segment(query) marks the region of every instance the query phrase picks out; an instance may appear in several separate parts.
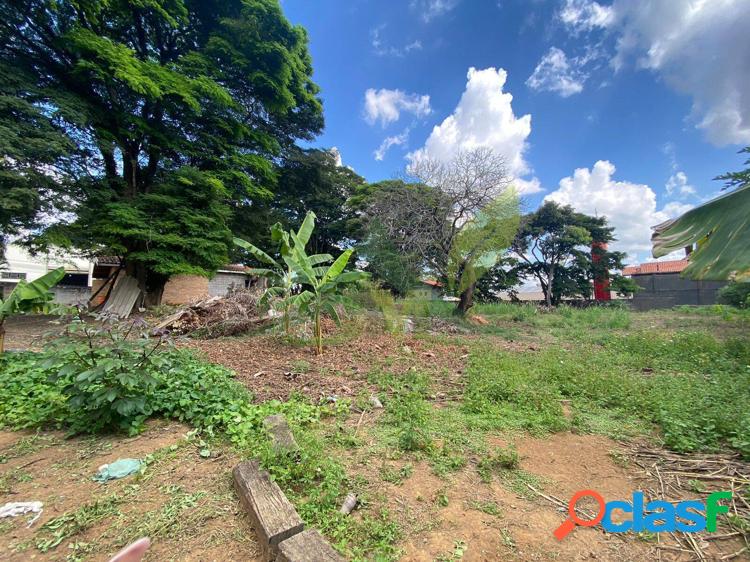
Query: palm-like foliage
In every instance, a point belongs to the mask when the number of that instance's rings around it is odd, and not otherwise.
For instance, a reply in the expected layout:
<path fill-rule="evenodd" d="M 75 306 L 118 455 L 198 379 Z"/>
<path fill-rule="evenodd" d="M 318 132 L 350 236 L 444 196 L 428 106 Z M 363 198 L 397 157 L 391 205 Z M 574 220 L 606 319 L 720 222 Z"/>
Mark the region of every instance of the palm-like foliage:
<path fill-rule="evenodd" d="M 271 283 L 262 298 L 262 302 L 273 302 L 276 308 L 283 311 L 283 320 L 286 333 L 290 331 L 290 320 L 292 311 L 297 310 L 300 314 L 309 315 L 315 320 L 316 351 L 322 354 L 322 335 L 320 316 L 323 311 L 328 312 L 338 324 L 340 320 L 334 304 L 341 302 L 340 293 L 341 287 L 364 277 L 364 272 L 343 272 L 352 254 L 352 250 L 347 250 L 329 266 L 324 265 L 334 260 L 330 254 L 307 255 L 305 248 L 313 232 L 315 224 L 315 214 L 309 211 L 297 232 L 283 230 L 279 223 L 271 227 L 272 240 L 279 244 L 279 250 L 283 263 L 281 263 L 259 248 L 244 240 L 235 237 L 235 244 L 247 250 L 259 262 L 269 267 L 251 268 L 249 273 L 264 277 Z M 294 290 L 305 287 L 300 293 Z"/>
<path fill-rule="evenodd" d="M 283 311 L 283 320 L 285 332 L 289 335 L 290 327 L 290 318 L 293 307 L 292 292 L 299 282 L 295 273 L 292 269 L 279 262 L 262 250 L 249 242 L 239 238 L 234 238 L 235 245 L 247 250 L 257 261 L 269 267 L 250 268 L 247 273 L 263 277 L 268 280 L 269 285 L 261 299 L 262 303 L 272 302 Z M 279 244 L 279 253 L 283 256 L 289 254 L 296 243 L 301 243 L 303 247 L 307 244 L 314 229 L 315 214 L 311 210 L 306 216 L 297 233 L 287 232 L 283 230 L 279 222 L 271 226 L 272 240 Z M 324 263 L 333 259 L 329 254 L 319 254 L 310 257 L 316 264 Z"/>
<path fill-rule="evenodd" d="M 41 277 L 29 282 L 21 279 L 6 300 L 0 299 L 0 355 L 4 349 L 4 337 L 5 333 L 4 322 L 10 315 L 20 313 L 46 311 L 49 304 L 53 300 L 53 295 L 49 290 L 65 276 L 64 268 L 58 268 L 47 273 Z"/>
<path fill-rule="evenodd" d="M 697 249 L 690 254 L 690 263 L 683 273 L 687 278 L 709 280 L 724 280 L 733 275 L 740 281 L 745 280 L 750 281 L 750 184 L 746 184 L 733 191 L 710 201 L 691 210 L 680 217 L 655 226 L 652 240 L 654 257 L 660 257 L 669 253 L 697 243 Z"/>
<path fill-rule="evenodd" d="M 366 277 L 367 273 L 359 271 L 344 271 L 353 252 L 351 249 L 345 251 L 329 266 L 320 266 L 316 256 L 308 256 L 305 251 L 304 246 L 294 234 L 290 233 L 294 243 L 290 252 L 282 255 L 285 262 L 306 288 L 300 293 L 287 298 L 290 305 L 298 309 L 300 313 L 310 315 L 314 321 L 316 352 L 321 355 L 323 351 L 322 344 L 321 312 L 326 312 L 339 324 L 340 320 L 335 304 L 342 304 L 341 290 L 345 285 L 350 284 Z"/>

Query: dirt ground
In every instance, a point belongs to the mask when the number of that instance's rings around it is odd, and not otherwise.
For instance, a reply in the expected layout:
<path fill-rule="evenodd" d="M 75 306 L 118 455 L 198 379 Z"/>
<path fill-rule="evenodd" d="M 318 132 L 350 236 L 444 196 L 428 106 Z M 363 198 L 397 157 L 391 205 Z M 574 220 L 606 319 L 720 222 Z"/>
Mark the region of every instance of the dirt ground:
<path fill-rule="evenodd" d="M 155 420 L 142 435 L 133 438 L 109 437 L 67 439 L 57 432 L 0 432 L 0 501 L 44 501 L 44 515 L 30 528 L 25 527 L 28 517 L 0 520 L 0 560 L 105 560 L 121 545 L 144 534 L 155 540 L 146 560 L 260 560 L 254 533 L 231 488 L 230 469 L 241 459 L 220 445 L 204 459 L 200 437 L 187 437 L 189 427 Z M 439 478 L 425 461 L 408 462 L 397 456 L 374 459 L 359 454 L 377 446 L 376 413 L 352 414 L 346 424 L 357 429 L 366 443 L 342 459 L 350 474 L 363 477 L 374 505 L 385 505 L 404 531 L 399 545 L 405 561 L 585 560 L 694 560 L 693 554 L 671 541 L 672 549 L 657 549 L 656 536 L 610 535 L 597 528 L 578 528 L 560 543 L 551 534 L 566 518 L 564 504 L 578 489 L 596 489 L 607 499 L 627 499 L 633 490 L 656 488 L 655 478 L 627 460 L 627 446 L 604 437 L 563 432 L 539 439 L 523 434 L 489 436 L 500 446 L 512 441 L 520 455 L 520 473 L 530 479 L 509 482 L 497 477 L 488 483 L 479 477 L 476 458 L 461 470 Z M 258 401 L 287 398 L 296 391 L 315 399 L 367 396 L 374 390 L 367 373 L 379 369 L 398 374 L 416 368 L 434 376 L 435 406 L 460 396 L 463 372 L 470 348 L 478 342 L 522 353 L 533 353 L 539 345 L 525 340 L 509 341 L 499 337 L 464 334 L 449 338 L 426 334 L 392 336 L 362 327 L 357 334 L 336 340 L 334 329 L 325 354 L 318 358 L 308 345 L 292 345 L 275 335 L 258 335 L 183 343 L 234 370 Z M 143 474 L 102 485 L 90 480 L 100 465 L 126 456 L 150 460 Z M 8 330 L 8 348 L 31 347 L 36 336 L 55 325 L 39 317 L 14 319 Z M 750 560 L 741 542 L 732 537 L 701 544 L 706 560 Z M 396 470 L 412 465 L 402 482 L 387 483 L 379 478 L 384 465 Z M 71 515 L 53 530 L 40 531 L 41 526 L 63 515 Z M 351 515 L 365 518 L 372 509 L 365 504 Z"/>
<path fill-rule="evenodd" d="M 44 503 L 42 516 L 28 528 L 31 515 L 0 520 L 0 559 L 14 561 L 47 559 L 52 560 L 107 560 L 120 546 L 143 535 L 153 536 L 153 545 L 145 560 L 260 560 L 253 531 L 233 492 L 229 471 L 240 460 L 224 448 L 212 450 L 209 458 L 201 457 L 199 439 L 186 437 L 190 429 L 177 423 L 151 422 L 147 430 L 137 437 L 81 437 L 69 439 L 59 432 L 0 432 L 0 503 L 23 501 L 40 501 Z M 142 473 L 103 484 L 91 480 L 100 466 L 122 458 L 138 458 L 148 463 Z M 54 530 L 41 530 L 42 526 L 58 518 Z"/>

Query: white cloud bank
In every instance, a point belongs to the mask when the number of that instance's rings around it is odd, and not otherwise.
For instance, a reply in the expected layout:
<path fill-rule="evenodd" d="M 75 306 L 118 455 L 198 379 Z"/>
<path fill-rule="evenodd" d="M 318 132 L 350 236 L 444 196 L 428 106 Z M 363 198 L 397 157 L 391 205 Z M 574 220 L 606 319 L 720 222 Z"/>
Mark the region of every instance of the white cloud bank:
<path fill-rule="evenodd" d="M 573 174 L 560 180 L 559 189 L 547 195 L 545 199 L 572 206 L 577 211 L 591 215 L 605 216 L 611 226 L 615 228 L 614 234 L 617 239 L 611 248 L 629 253 L 629 261 L 646 259 L 650 257 L 651 249 L 651 227 L 657 224 L 686 212 L 692 206 L 678 202 L 670 202 L 661 209 L 657 209 L 656 194 L 648 185 L 614 180 L 615 167 L 610 161 L 598 160 L 591 169 L 585 168 L 577 168 Z"/>
<path fill-rule="evenodd" d="M 490 68 L 479 70 L 472 67 L 468 70 L 466 87 L 454 112 L 433 129 L 423 147 L 407 155 L 411 160 L 428 157 L 449 162 L 460 150 L 469 150 L 481 147 L 488 147 L 504 157 L 508 172 L 516 178 L 529 174 L 530 168 L 525 159 L 524 154 L 528 147 L 527 139 L 531 132 L 531 115 L 516 117 L 512 108 L 513 95 L 503 91 L 508 73 L 503 69 Z M 524 194 L 542 191 L 537 179 L 516 180 L 517 189 Z"/>
<path fill-rule="evenodd" d="M 539 91 L 550 91 L 555 92 L 565 98 L 582 91 L 586 76 L 574 62 L 569 61 L 565 53 L 557 47 L 551 47 L 549 51 L 545 54 L 535 68 L 531 76 L 527 79 L 526 83 L 531 89 Z"/>
<path fill-rule="evenodd" d="M 379 121 L 383 127 L 398 120 L 402 112 L 410 113 L 418 117 L 422 117 L 431 113 L 430 100 L 429 95 L 421 95 L 413 93 L 406 93 L 400 90 L 381 89 L 377 90 L 370 88 L 365 92 L 364 115 L 367 122 L 373 124 Z"/>
<path fill-rule="evenodd" d="M 748 69 L 750 54 L 750 0 L 616 0 L 610 7 L 591 0 L 565 0 L 559 13 L 560 19 L 573 35 L 598 30 L 613 38 L 616 46 L 610 64 L 617 70 L 628 64 L 655 72 L 675 91 L 691 96 L 693 103 L 690 117 L 712 143 L 719 146 L 750 143 L 750 73 Z"/>

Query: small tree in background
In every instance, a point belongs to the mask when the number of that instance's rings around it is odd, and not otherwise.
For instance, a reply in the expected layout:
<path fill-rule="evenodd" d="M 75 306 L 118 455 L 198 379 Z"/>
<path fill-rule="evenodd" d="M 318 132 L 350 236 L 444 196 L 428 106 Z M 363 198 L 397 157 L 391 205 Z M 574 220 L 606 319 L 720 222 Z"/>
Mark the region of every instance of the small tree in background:
<path fill-rule="evenodd" d="M 365 221 L 368 226 L 382 230 L 397 252 L 414 260 L 420 273 L 433 275 L 458 292 L 460 297 L 456 312 L 462 314 L 470 308 L 477 279 L 493 265 L 508 243 L 491 224 L 490 217 L 498 212 L 492 205 L 506 205 L 516 197 L 502 198 L 510 186 L 510 179 L 506 171 L 503 158 L 487 147 L 460 152 L 448 162 L 423 156 L 414 160 L 407 169 L 407 176 L 417 182 L 390 181 L 370 186 L 358 202 L 364 210 Z M 488 229 L 485 233 L 492 244 L 480 243 L 482 236 L 479 232 L 483 228 Z M 505 211 L 501 215 L 504 220 L 493 223 L 496 227 L 510 217 Z M 479 214 L 487 208 L 486 215 Z M 493 251 L 499 253 L 490 258 Z"/>
<path fill-rule="evenodd" d="M 520 228 L 512 246 L 514 254 L 520 260 L 517 269 L 519 276 L 536 278 L 542 288 L 547 306 L 557 305 L 563 297 L 577 297 L 590 298 L 593 278 L 605 273 L 609 275 L 610 287 L 622 294 L 630 294 L 638 289 L 634 282 L 612 272 L 623 268 L 624 253 L 607 250 L 600 246 L 596 249 L 599 260 L 593 260 L 591 253 L 592 242 L 607 244 L 615 240 L 613 227 L 609 227 L 605 217 L 592 217 L 575 211 L 569 206 L 562 206 L 553 201 L 545 201 L 540 208 L 522 217 Z"/>
<path fill-rule="evenodd" d="M 503 254 L 512 242 L 517 232 L 519 224 L 518 199 L 513 188 L 503 192 L 501 196 L 489 203 L 465 223 L 456 237 L 455 242 L 451 250 L 448 268 L 448 284 L 457 284 L 457 292 L 460 296 L 455 313 L 462 316 L 471 308 L 477 283 L 485 275 L 502 259 Z"/>

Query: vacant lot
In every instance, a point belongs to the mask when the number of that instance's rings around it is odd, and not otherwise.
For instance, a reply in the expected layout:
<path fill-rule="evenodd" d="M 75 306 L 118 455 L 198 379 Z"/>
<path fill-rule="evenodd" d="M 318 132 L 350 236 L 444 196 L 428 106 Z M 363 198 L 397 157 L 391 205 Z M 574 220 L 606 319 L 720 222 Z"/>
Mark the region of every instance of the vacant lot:
<path fill-rule="evenodd" d="M 454 321 L 445 303 L 404 303 L 398 312 L 412 319 L 413 333 L 392 333 L 384 328 L 402 325 L 371 310 L 354 313 L 339 330 L 330 324 L 325 354 L 317 358 L 306 341 L 273 333 L 179 343 L 213 362 L 227 366 L 252 395 L 251 404 L 287 414 L 303 451 L 296 460 L 274 457 L 254 433 L 250 439 L 229 428 L 226 432 L 153 419 L 139 436 L 66 437 L 64 431 L 43 429 L 10 430 L 7 411 L 0 411 L 6 430 L 0 433 L 0 501 L 44 501 L 44 514 L 28 529 L 25 517 L 0 521 L 0 557 L 7 559 L 101 560 L 141 534 L 155 538 L 150 560 L 256 560 L 254 534 L 231 489 L 230 470 L 242 457 L 259 456 L 309 525 L 318 527 L 348 558 L 384 560 L 529 560 L 744 559 L 750 514 L 750 429 L 750 316 L 721 307 L 640 313 L 619 309 L 561 309 L 548 314 L 529 306 L 495 305 L 477 307 L 478 320 Z M 665 499 L 703 498 L 712 490 L 733 489 L 735 499 L 715 534 L 609 535 L 599 528 L 579 528 L 561 543 L 551 533 L 565 519 L 564 506 L 575 491 L 588 488 L 597 490 L 607 499 L 627 499 L 635 489 Z M 100 465 L 126 456 L 147 460 L 142 473 L 105 485 L 90 480 Z M 349 491 L 357 493 L 361 505 L 348 517 L 337 513 L 338 506 Z M 24 336 L 11 341 L 31 345 L 35 323 L 26 321 Z M 372 408 L 370 396 L 377 395 L 385 408 Z"/>

